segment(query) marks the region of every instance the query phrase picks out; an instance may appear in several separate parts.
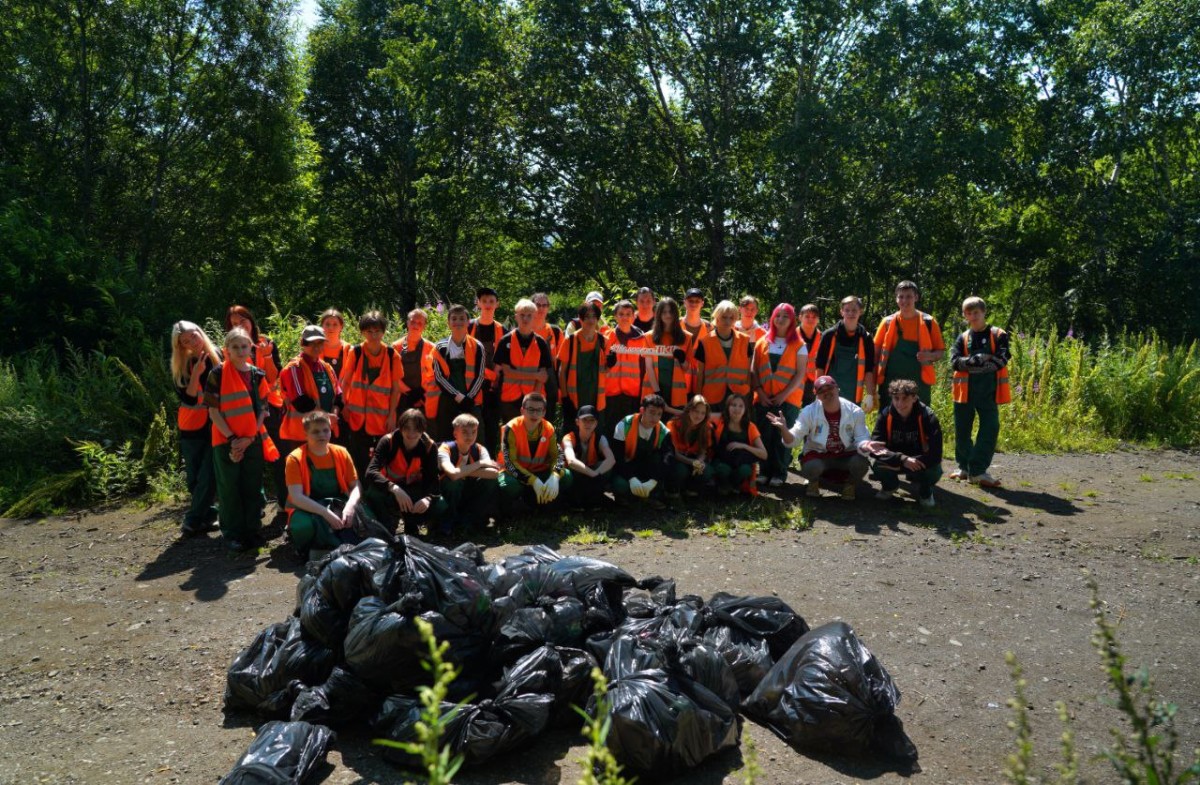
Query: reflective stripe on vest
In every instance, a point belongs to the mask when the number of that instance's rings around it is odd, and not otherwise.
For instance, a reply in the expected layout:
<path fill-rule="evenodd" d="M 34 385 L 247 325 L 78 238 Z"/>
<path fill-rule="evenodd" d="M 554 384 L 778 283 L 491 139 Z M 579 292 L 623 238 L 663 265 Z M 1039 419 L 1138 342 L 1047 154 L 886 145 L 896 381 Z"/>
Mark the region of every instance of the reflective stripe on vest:
<path fill-rule="evenodd" d="M 796 345 L 786 344 L 776 368 L 772 370 L 770 360 L 768 339 L 763 337 L 755 345 L 755 357 L 754 366 L 761 390 L 760 395 L 764 394 L 772 397 L 783 391 L 799 371 L 796 365 Z M 788 395 L 786 402 L 799 407 L 803 401 L 803 385 L 799 385 Z"/>
<path fill-rule="evenodd" d="M 642 388 L 642 367 L 641 356 L 634 354 L 617 354 L 617 362 L 610 368 L 606 368 L 606 378 L 605 389 L 606 395 L 613 395 L 622 394 L 635 397 L 639 396 Z M 649 346 L 645 336 L 638 336 L 628 340 L 625 346 L 634 347 Z M 618 334 L 614 331 L 608 341 L 608 350 L 620 343 Z"/>
<path fill-rule="evenodd" d="M 658 357 L 649 358 L 659 383 L 659 394 L 663 396 L 668 406 L 672 408 L 682 408 L 687 404 L 691 375 L 686 363 L 679 363 L 672 358 L 672 375 L 667 385 L 658 374 Z M 685 339 L 683 345 L 669 344 L 654 344 L 651 336 L 645 336 L 646 346 L 672 346 L 683 349 L 686 355 L 690 357 L 692 350 L 692 343 L 690 334 L 685 332 Z M 646 372 L 641 391 L 641 397 L 655 393 L 649 385 L 650 372 Z"/>
<path fill-rule="evenodd" d="M 288 402 L 283 421 L 280 427 L 280 438 L 291 441 L 304 442 L 306 438 L 303 423 L 303 418 L 306 413 L 299 412 Z M 282 373 L 286 373 L 293 368 L 299 368 L 299 375 L 301 382 L 301 392 L 312 400 L 319 406 L 320 397 L 316 385 L 315 376 L 306 363 L 302 361 L 301 356 L 294 359 L 286 365 Z M 336 383 L 336 378 L 331 367 L 322 360 L 319 360 L 332 384 Z M 338 434 L 338 426 L 332 428 L 334 435 Z"/>
<path fill-rule="evenodd" d="M 279 370 L 275 365 L 273 357 L 274 344 L 269 337 L 259 335 L 259 343 L 255 348 L 255 365 L 265 372 L 269 391 L 266 400 L 269 405 L 277 408 L 283 406 L 284 400 L 279 383 Z"/>
<path fill-rule="evenodd" d="M 426 417 L 431 420 L 437 417 L 439 405 L 439 400 L 444 391 L 437 383 L 432 364 L 437 363 L 442 372 L 442 376 L 448 381 L 451 375 L 449 361 L 434 347 L 429 354 L 429 384 L 426 395 Z M 460 392 L 467 394 L 475 383 L 477 357 L 479 352 L 483 351 L 482 344 L 468 335 L 464 341 L 464 358 L 465 362 L 464 379 L 466 389 Z M 482 390 L 472 399 L 475 404 L 479 403 Z"/>
<path fill-rule="evenodd" d="M 969 399 L 969 372 L 954 370 L 952 378 L 952 398 L 955 403 L 967 403 Z M 1007 366 L 1003 366 L 996 374 L 996 382 L 995 403 L 1000 404 L 1006 404 L 1011 402 L 1011 390 Z M 964 357 L 969 356 L 969 338 L 970 330 L 966 330 L 960 337 L 962 344 L 962 353 Z M 989 337 L 991 352 L 994 356 L 996 350 L 996 332 L 998 328 L 989 327 Z"/>
<path fill-rule="evenodd" d="M 219 368 L 221 381 L 217 407 L 234 438 L 253 438 L 258 432 L 257 421 L 250 393 L 243 380 L 242 375 L 237 369 L 227 363 L 223 363 Z M 229 441 L 219 428 L 213 427 L 212 432 L 212 444 L 216 446 Z M 260 384 L 259 392 L 262 396 L 266 391 L 266 382 L 264 378 Z"/>
<path fill-rule="evenodd" d="M 364 430 L 368 435 L 381 436 L 388 432 L 387 420 L 391 412 L 391 402 L 394 349 L 385 346 L 380 363 L 380 371 L 375 382 L 368 382 L 367 375 L 368 356 L 364 344 L 352 349 L 348 374 L 349 386 L 343 391 L 344 399 L 343 415 L 352 430 Z"/>
<path fill-rule="evenodd" d="M 504 432 L 501 436 L 502 441 L 506 440 L 509 433 L 513 434 L 517 453 L 517 459 L 519 466 L 531 473 L 536 474 L 552 469 L 549 457 L 549 442 L 554 439 L 554 429 L 547 421 L 543 420 L 539 423 L 540 433 L 536 452 L 531 453 L 529 449 L 529 435 L 525 426 L 525 416 L 520 416 L 508 422 L 504 427 Z"/>
<path fill-rule="evenodd" d="M 509 356 L 511 371 L 505 369 L 501 389 L 501 400 L 508 402 L 522 400 L 524 395 L 537 391 L 542 392 L 544 388 L 542 383 L 537 377 L 541 360 L 541 351 L 535 336 L 531 336 L 529 350 L 522 350 L 518 334 L 514 331 L 511 335 L 509 347 Z"/>
<path fill-rule="evenodd" d="M 745 335 L 734 331 L 732 345 L 728 358 L 715 333 L 709 335 L 701 343 L 705 350 L 704 355 L 703 383 L 701 393 L 710 404 L 717 404 L 723 401 L 730 392 L 744 395 L 749 393 L 751 388 L 750 381 L 749 341 Z M 714 357 L 719 361 L 715 364 Z"/>

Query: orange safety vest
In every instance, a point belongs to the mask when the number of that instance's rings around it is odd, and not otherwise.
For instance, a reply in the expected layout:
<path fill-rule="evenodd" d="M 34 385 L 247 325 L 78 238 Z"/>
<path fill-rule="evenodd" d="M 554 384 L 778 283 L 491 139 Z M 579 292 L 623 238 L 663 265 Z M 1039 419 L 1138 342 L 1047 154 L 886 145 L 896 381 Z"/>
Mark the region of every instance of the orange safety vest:
<path fill-rule="evenodd" d="M 919 410 L 917 416 L 919 436 L 922 452 L 928 452 L 929 445 Z M 894 411 L 889 408 L 888 416 L 885 425 L 886 433 L 886 437 L 889 444 L 891 439 Z M 916 405 L 914 402 L 914 410 Z"/>
<path fill-rule="evenodd" d="M 300 442 L 305 441 L 306 437 L 303 425 L 303 418 L 306 413 L 299 412 L 289 403 L 286 409 L 284 419 L 280 426 L 279 436 L 283 439 Z M 317 389 L 314 375 L 307 365 L 301 360 L 301 356 L 297 356 L 285 366 L 284 372 L 293 367 L 298 367 L 303 393 L 314 401 L 319 403 L 319 393 Z M 335 384 L 337 378 L 332 369 L 324 360 L 319 360 L 330 380 L 330 384 Z M 336 435 L 339 430 L 336 423 L 332 431 Z"/>
<path fill-rule="evenodd" d="M 822 332 L 819 327 L 814 329 L 815 334 L 810 340 L 804 333 L 802 328 L 799 328 L 799 332 L 802 338 L 808 345 L 808 362 L 806 371 L 807 379 L 814 382 L 817 376 L 816 369 L 815 360 L 820 347 Z"/>
<path fill-rule="evenodd" d="M 587 445 L 586 457 L 581 458 L 578 454 L 578 435 L 574 432 L 568 432 L 563 440 L 565 444 L 570 444 L 576 453 L 576 458 L 582 460 L 585 465 L 589 468 L 593 468 L 598 465 L 602 460 L 598 446 L 600 436 L 598 429 L 593 432 L 592 436 Z"/>
<path fill-rule="evenodd" d="M 493 356 L 500 339 L 504 336 L 504 331 L 503 327 L 500 323 L 493 320 L 495 340 L 493 347 Z M 498 370 L 494 367 L 488 367 L 485 362 L 484 377 L 488 382 L 495 382 L 498 377 Z M 469 324 L 468 329 L 468 335 L 478 341 L 482 347 L 483 345 L 482 341 L 476 336 L 476 330 L 480 325 L 476 320 L 472 319 Z"/>
<path fill-rule="evenodd" d="M 711 457 L 711 453 L 717 438 L 717 432 L 713 421 L 706 417 L 706 421 L 702 426 L 704 439 L 700 442 L 693 444 L 689 443 L 686 439 L 688 424 L 685 417 L 681 416 L 673 419 L 667 426 L 675 450 L 691 458 L 703 457 L 707 462 Z"/>
<path fill-rule="evenodd" d="M 433 364 L 437 363 L 441 370 L 443 376 L 448 380 L 451 373 L 449 363 L 435 347 L 428 355 L 428 374 L 429 382 L 426 388 L 425 406 L 427 419 L 432 420 L 437 417 L 439 400 L 443 393 L 442 388 L 436 382 Z M 484 351 L 482 344 L 469 335 L 464 340 L 465 378 L 466 389 L 462 391 L 465 395 L 474 384 L 477 375 L 475 370 L 478 353 Z M 481 390 L 472 401 L 477 405 L 482 394 Z"/>
<path fill-rule="evenodd" d="M 966 403 L 969 399 L 969 372 L 955 370 L 952 377 L 952 398 L 955 403 Z M 996 380 L 997 384 L 995 398 L 996 404 L 1006 404 L 1011 402 L 1011 391 L 1007 366 L 1004 366 L 996 374 Z M 996 347 L 996 336 L 999 328 L 989 327 L 989 336 L 991 353 L 995 355 Z M 969 349 L 969 329 L 960 336 L 962 343 L 962 353 L 965 358 Z"/>
<path fill-rule="evenodd" d="M 751 389 L 750 379 L 749 340 L 746 335 L 733 331 L 733 343 L 728 359 L 715 332 L 702 340 L 705 358 L 702 376 L 703 382 L 701 393 L 711 405 L 717 405 L 724 401 L 728 393 L 747 395 Z"/>
<path fill-rule="evenodd" d="M 422 337 L 416 350 L 420 352 L 421 387 L 427 397 L 430 393 L 431 385 L 435 387 L 430 356 L 433 350 L 433 344 Z M 407 346 L 407 336 L 392 343 L 392 348 L 400 354 L 402 364 L 404 356 L 414 350 Z"/>
<path fill-rule="evenodd" d="M 529 437 L 525 424 L 525 417 L 521 415 L 508 422 L 502 429 L 501 439 L 502 443 L 507 439 L 510 432 L 514 434 L 518 465 L 534 475 L 552 469 L 549 454 L 550 442 L 554 440 L 554 427 L 544 419 L 540 423 L 541 434 L 538 440 L 536 451 L 531 453 L 529 446 Z M 504 466 L 504 451 L 500 450 L 499 465 Z"/>
<path fill-rule="evenodd" d="M 534 327 L 534 332 L 545 340 L 550 348 L 552 361 L 557 357 L 558 348 L 561 342 L 563 335 L 562 330 L 558 326 L 547 323 L 539 330 Z"/>
<path fill-rule="evenodd" d="M 877 381 L 881 388 L 885 387 L 886 366 L 890 355 L 901 335 L 900 312 L 896 312 L 885 319 L 880 328 L 883 338 L 879 346 Z M 932 351 L 933 347 L 930 326 L 932 319 L 928 314 L 918 311 L 918 346 L 921 351 Z M 925 384 L 931 386 L 936 382 L 937 374 L 932 364 L 924 364 L 921 369 L 921 381 Z"/>
<path fill-rule="evenodd" d="M 768 351 L 769 345 L 767 338 L 763 337 L 756 342 L 755 349 L 754 370 L 761 389 L 756 395 L 757 399 L 763 395 L 774 396 L 783 391 L 798 372 L 804 374 L 796 365 L 796 347 L 792 344 L 787 344 L 775 370 L 772 370 Z M 801 384 L 788 395 L 786 402 L 798 407 L 803 403 L 804 386 Z"/>
<path fill-rule="evenodd" d="M 425 468 L 422 464 L 423 460 L 424 449 L 410 462 L 404 455 L 402 438 L 398 433 L 394 433 L 395 453 L 390 461 L 382 469 L 383 475 L 392 483 L 403 486 L 413 485 L 422 482 Z M 418 444 L 424 446 L 424 439 Z"/>
<path fill-rule="evenodd" d="M 686 332 L 693 335 L 694 345 L 713 334 L 713 329 L 708 322 L 702 319 L 699 326 L 694 330 L 680 317 L 680 326 Z"/>
<path fill-rule="evenodd" d="M 544 391 L 544 384 L 536 378 L 541 360 L 541 351 L 535 336 L 531 339 L 529 349 L 522 350 L 517 331 L 512 331 L 509 346 L 509 359 L 512 372 L 505 370 L 501 386 L 501 400 L 506 402 L 519 401 L 528 393 Z"/>
<path fill-rule="evenodd" d="M 561 392 L 564 400 L 570 399 L 574 405 L 579 406 L 578 369 L 578 346 L 581 339 L 581 333 L 576 332 L 564 339 L 567 347 L 567 362 L 562 366 L 566 373 L 566 383 Z M 597 332 L 595 339 L 595 354 L 598 365 L 597 394 L 596 407 L 598 411 L 604 411 L 606 406 L 607 371 L 603 355 L 605 348 L 605 340 L 602 334 Z"/>
<path fill-rule="evenodd" d="M 194 431 L 203 428 L 209 421 L 208 407 L 203 403 L 203 391 L 201 391 L 195 404 L 179 403 L 177 414 L 177 425 L 181 431 Z M 206 355 L 192 359 L 192 365 L 202 362 L 207 363 L 211 359 Z M 191 365 L 189 365 L 189 373 L 191 370 Z"/>
<path fill-rule="evenodd" d="M 257 434 L 262 440 L 264 458 L 270 463 L 279 459 L 279 451 L 273 441 L 267 434 L 264 426 L 256 427 L 257 421 L 250 393 L 236 368 L 224 369 L 226 362 L 217 367 L 221 374 L 221 385 L 217 407 L 232 433 L 234 438 L 254 438 Z M 212 445 L 217 446 L 231 441 L 216 427 L 212 427 Z M 265 377 L 260 383 L 258 392 L 260 400 L 265 400 L 270 389 Z"/>
<path fill-rule="evenodd" d="M 686 405 L 691 389 L 691 375 L 686 358 L 684 364 L 673 360 L 673 368 L 671 378 L 665 382 L 660 376 L 658 379 L 659 393 L 671 408 L 682 408 Z M 691 334 L 685 331 L 684 344 L 677 346 L 673 344 L 654 344 L 650 333 L 645 335 L 645 345 L 651 347 L 662 345 L 682 348 L 689 359 L 692 355 L 693 343 Z M 646 372 L 640 393 L 642 397 L 655 393 L 649 385 L 650 372 Z M 658 357 L 650 357 L 649 362 L 653 363 L 655 374 L 658 369 Z"/>
<path fill-rule="evenodd" d="M 759 495 L 757 484 L 757 480 L 759 465 L 757 461 L 751 464 L 752 467 L 751 474 L 746 483 L 742 486 L 741 490 L 746 493 L 752 496 Z M 714 422 L 714 446 L 719 443 L 725 428 L 725 422 L 722 418 Z M 761 439 L 761 432 L 758 432 L 757 426 L 749 422 L 745 431 L 745 443 L 752 445 L 754 440 L 751 435 L 751 428 L 755 431 L 757 436 Z"/>
<path fill-rule="evenodd" d="M 635 458 L 639 437 L 640 413 L 627 416 L 624 421 L 626 425 L 626 434 L 624 453 L 626 461 L 631 461 Z M 656 424 L 652 440 L 654 445 L 658 447 L 666 437 L 666 431 L 661 421 Z"/>
<path fill-rule="evenodd" d="M 387 420 L 391 410 L 391 395 L 394 384 L 393 371 L 394 349 L 389 346 L 384 347 L 379 374 L 374 382 L 368 382 L 366 368 L 369 359 L 364 344 L 355 347 L 351 350 L 347 364 L 343 369 L 343 401 L 343 416 L 352 431 L 364 431 L 370 436 L 382 436 L 388 432 Z"/>
<path fill-rule="evenodd" d="M 335 444 L 329 444 L 328 448 L 334 459 L 334 467 L 339 487 L 342 493 L 348 495 L 350 491 L 349 476 L 353 469 L 352 459 L 345 448 Z M 307 444 L 303 444 L 290 454 L 299 456 L 302 492 L 311 498 L 311 485 L 312 477 L 309 465 L 309 452 Z M 286 506 L 289 515 L 296 510 L 289 499 Z"/>
<path fill-rule="evenodd" d="M 642 364 L 640 355 L 618 353 L 616 364 L 606 370 L 605 396 L 622 394 L 639 398 L 642 388 Z M 629 339 L 623 346 L 632 347 L 644 347 L 650 345 L 647 336 L 643 335 Z M 607 339 L 606 351 L 617 345 L 621 345 L 615 329 Z"/>
<path fill-rule="evenodd" d="M 284 406 L 284 399 L 279 384 L 280 369 L 275 366 L 273 358 L 274 344 L 270 338 L 260 334 L 258 344 L 255 348 L 255 359 L 254 364 L 264 371 L 269 388 L 269 393 L 266 399 L 270 406 L 277 408 Z"/>
<path fill-rule="evenodd" d="M 858 342 L 856 376 L 855 395 L 853 402 L 857 404 L 861 403 L 865 390 L 866 361 L 864 332 L 858 334 Z M 834 358 L 837 342 L 835 333 L 831 346 L 826 356 L 826 361 L 823 367 L 814 371 L 820 375 L 827 375 Z M 813 366 L 815 367 L 815 360 Z"/>

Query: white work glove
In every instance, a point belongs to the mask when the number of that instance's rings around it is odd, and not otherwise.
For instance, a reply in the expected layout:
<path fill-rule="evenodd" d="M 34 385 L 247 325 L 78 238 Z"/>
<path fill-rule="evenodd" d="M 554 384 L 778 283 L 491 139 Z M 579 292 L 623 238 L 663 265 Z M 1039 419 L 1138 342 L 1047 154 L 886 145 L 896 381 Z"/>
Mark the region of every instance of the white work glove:
<path fill-rule="evenodd" d="M 553 474 L 544 482 L 545 494 L 543 503 L 548 503 L 554 501 L 557 497 L 559 493 L 559 481 L 558 476 Z"/>
<path fill-rule="evenodd" d="M 545 499 L 546 489 L 545 484 L 540 479 L 535 477 L 533 481 L 532 486 L 535 492 L 535 498 L 539 504 L 544 503 Z"/>
<path fill-rule="evenodd" d="M 863 395 L 861 406 L 864 412 L 869 412 L 873 411 L 875 404 L 874 396 L 867 394 Z"/>
<path fill-rule="evenodd" d="M 645 493 L 643 489 L 643 485 L 641 481 L 635 478 L 634 478 L 629 481 L 630 491 L 636 496 L 640 498 L 645 498 Z"/>
<path fill-rule="evenodd" d="M 648 498 L 656 487 L 657 485 L 657 480 L 652 479 L 647 481 L 642 485 L 644 492 L 644 497 Z"/>

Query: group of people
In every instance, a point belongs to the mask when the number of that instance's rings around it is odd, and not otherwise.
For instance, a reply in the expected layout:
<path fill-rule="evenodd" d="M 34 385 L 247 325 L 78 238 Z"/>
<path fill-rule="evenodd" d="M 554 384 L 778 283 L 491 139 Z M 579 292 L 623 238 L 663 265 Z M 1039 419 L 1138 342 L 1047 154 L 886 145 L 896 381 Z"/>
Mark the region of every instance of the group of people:
<path fill-rule="evenodd" d="M 486 286 L 476 291 L 476 317 L 460 304 L 446 309 L 449 336 L 435 343 L 424 338 L 429 314 L 418 308 L 407 314 L 405 335 L 388 345 L 386 317 L 374 310 L 359 318 L 360 344 L 343 343 L 344 317 L 332 308 L 301 332 L 300 353 L 283 364 L 276 346 L 242 305 L 229 308 L 222 353 L 197 325 L 183 320 L 172 327 L 172 370 L 180 400 L 178 422 L 191 502 L 183 524 L 184 535 L 212 530 L 214 514 L 230 549 L 257 546 L 265 503 L 261 477 L 268 463 L 296 548 L 331 548 L 354 539 L 353 517 L 363 514 L 393 531 L 444 533 L 505 518 L 517 504 L 592 507 L 613 500 L 660 509 L 696 494 L 756 494 L 758 487 L 785 484 L 797 442 L 808 497 L 820 497 L 823 482 L 850 500 L 872 464 L 882 499 L 891 497 L 906 474 L 921 505 L 934 506 L 933 488 L 942 475 L 942 431 L 929 399 L 946 348 L 936 319 L 918 310 L 919 290 L 904 280 L 895 289 L 897 309 L 872 333 L 861 324 L 862 302 L 854 295 L 840 301 L 840 321 L 822 332 L 818 306 L 778 304 L 765 324 L 758 323 L 756 298 L 719 302 L 705 321 L 703 291 L 688 289 L 682 305 L 647 288 L 613 306 L 611 325 L 604 320 L 602 294 L 591 291 L 565 328 L 549 323 L 550 299 L 541 292 L 514 304 L 514 329 L 506 330 L 495 318 L 499 294 Z M 962 303 L 968 327 L 951 345 L 957 466 L 951 477 L 990 487 L 1000 485 L 988 472 L 999 431 L 998 405 L 1008 401 L 1008 336 L 987 322 L 985 301 L 973 296 Z M 872 434 L 866 430 L 866 417 L 881 391 L 888 395 Z"/>

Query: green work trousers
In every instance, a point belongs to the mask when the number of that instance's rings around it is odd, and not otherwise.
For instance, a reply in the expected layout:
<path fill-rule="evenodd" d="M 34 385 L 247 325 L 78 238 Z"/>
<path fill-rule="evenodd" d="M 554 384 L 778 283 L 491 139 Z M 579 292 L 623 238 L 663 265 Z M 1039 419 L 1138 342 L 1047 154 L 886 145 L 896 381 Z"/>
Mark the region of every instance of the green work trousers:
<path fill-rule="evenodd" d="M 969 476 L 976 476 L 987 471 L 993 459 L 998 438 L 999 428 L 999 407 L 993 400 L 989 400 L 985 403 L 978 403 L 971 401 L 964 403 L 954 403 L 955 439 L 955 457 L 958 467 Z M 978 415 L 979 426 L 977 435 L 972 440 L 972 433 L 976 415 Z"/>
<path fill-rule="evenodd" d="M 244 452 L 242 460 L 235 463 L 230 459 L 231 447 L 229 442 L 213 447 L 213 460 L 219 506 L 219 525 L 223 536 L 227 541 L 245 542 L 258 534 L 261 528 L 262 504 L 262 479 L 264 463 L 261 440 L 256 439 Z"/>
<path fill-rule="evenodd" d="M 199 529 L 212 522 L 216 492 L 213 451 L 210 436 L 206 434 L 203 438 L 180 438 L 180 448 L 184 464 L 187 488 L 191 496 L 189 508 L 184 517 L 184 526 L 188 528 Z"/>
<path fill-rule="evenodd" d="M 770 410 L 782 414 L 789 429 L 793 426 L 800 412 L 800 408 L 785 402 L 777 409 L 773 410 L 759 406 L 755 407 L 756 422 L 768 454 L 766 460 L 760 462 L 760 470 L 765 477 L 786 479 L 793 459 L 793 450 L 783 444 L 782 433 L 767 421 L 766 416 Z"/>
<path fill-rule="evenodd" d="M 943 472 L 940 464 L 928 467 L 923 470 L 914 472 L 905 470 L 901 472 L 881 467 L 877 463 L 873 470 L 873 476 L 880 482 L 882 490 L 889 491 L 895 491 L 899 486 L 901 473 L 911 482 L 918 487 L 918 498 L 928 498 L 931 494 L 934 486 L 942 476 Z"/>
<path fill-rule="evenodd" d="M 441 484 L 442 497 L 446 505 L 445 520 L 452 526 L 485 528 L 488 522 L 489 513 L 493 510 L 499 487 L 498 478 L 467 478 L 457 480 L 442 479 Z"/>
<path fill-rule="evenodd" d="M 499 499 L 499 505 L 502 516 L 506 517 L 510 514 L 516 501 L 521 498 L 532 508 L 536 509 L 548 505 L 541 505 L 537 502 L 532 485 L 505 472 L 498 477 Z M 559 495 L 551 505 L 556 504 L 567 496 L 572 486 L 574 478 L 573 473 L 565 468 L 559 476 Z M 537 474 L 538 479 L 545 481 L 551 476 L 552 472 L 546 471 Z"/>

